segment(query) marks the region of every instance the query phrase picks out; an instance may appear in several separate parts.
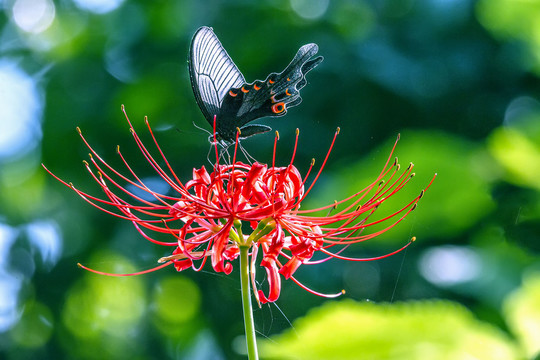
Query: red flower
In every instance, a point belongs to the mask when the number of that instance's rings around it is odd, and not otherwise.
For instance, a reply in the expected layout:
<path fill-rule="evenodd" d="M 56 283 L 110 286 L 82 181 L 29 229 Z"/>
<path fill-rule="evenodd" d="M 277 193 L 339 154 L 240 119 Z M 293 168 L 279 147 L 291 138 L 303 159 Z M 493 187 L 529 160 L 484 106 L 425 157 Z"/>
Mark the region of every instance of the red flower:
<path fill-rule="evenodd" d="M 397 140 L 382 171 L 370 185 L 345 199 L 317 209 L 300 211 L 301 203 L 311 190 L 325 165 L 339 130 L 335 134 L 323 164 L 306 190 L 305 182 L 314 167 L 313 160 L 304 180 L 293 163 L 298 137 L 298 130 L 292 159 L 287 166 L 279 167 L 259 163 L 247 164 L 236 161 L 237 140 L 231 164 L 221 164 L 217 161 L 210 173 L 203 167 L 193 170 L 193 179 L 184 184 L 176 176 L 156 141 L 148 122 L 147 126 L 165 166 L 161 167 L 142 143 L 126 115 L 133 136 L 143 155 L 158 174 L 176 192 L 175 196 L 157 193 L 145 185 L 132 170 L 118 148 L 118 152 L 131 176 L 126 176 L 109 166 L 88 144 L 78 128 L 79 133 L 91 152 L 90 161 L 97 171 L 96 175 L 89 163 L 85 162 L 87 169 L 105 193 L 106 199 L 97 198 L 79 190 L 55 176 L 60 181 L 74 190 L 85 200 L 101 210 L 132 222 L 143 237 L 156 244 L 173 247 L 172 254 L 160 259 L 161 266 L 135 274 L 120 274 L 120 276 L 141 274 L 173 264 L 179 272 L 190 267 L 197 271 L 201 269 L 209 257 L 215 271 L 229 274 L 233 267 L 231 262 L 238 257 L 240 247 L 249 247 L 251 251 L 251 274 L 253 285 L 258 251 L 263 252 L 259 265 L 265 268 L 269 285 L 268 296 L 261 289 L 254 293 L 261 303 L 274 301 L 279 297 L 281 278 L 291 279 L 308 291 L 322 296 L 333 297 L 342 293 L 327 295 L 314 292 L 297 281 L 293 275 L 300 265 L 321 263 L 332 258 L 356 261 L 367 261 L 386 257 L 405 249 L 414 239 L 398 250 L 376 258 L 349 258 L 339 254 L 350 245 L 370 239 L 393 227 L 414 210 L 425 189 L 415 198 L 398 211 L 377 221 L 369 222 L 369 217 L 386 201 L 402 188 L 414 176 L 412 164 L 399 174 L 400 169 L 397 160 L 390 162 Z M 118 183 L 117 178 L 153 196 L 155 201 L 145 200 Z M 174 242 L 161 242 L 147 234 L 146 230 L 170 234 Z M 379 223 L 389 223 L 383 229 L 369 234 L 362 234 L 363 229 Z M 316 251 L 325 254 L 324 259 L 311 260 Z M 316 215 L 323 211 L 335 213 L 325 216 Z M 243 234 L 247 227 L 251 229 L 251 234 Z M 131 197 L 130 202 L 123 199 L 124 195 Z M 216 160 L 219 158 L 216 144 Z"/>

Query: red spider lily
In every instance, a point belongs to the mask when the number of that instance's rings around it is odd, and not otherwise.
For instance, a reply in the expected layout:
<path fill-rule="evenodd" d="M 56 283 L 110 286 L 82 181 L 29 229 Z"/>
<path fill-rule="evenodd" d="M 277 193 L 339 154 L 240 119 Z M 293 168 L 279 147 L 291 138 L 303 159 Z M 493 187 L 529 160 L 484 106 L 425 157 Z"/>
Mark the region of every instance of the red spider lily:
<path fill-rule="evenodd" d="M 279 167 L 259 163 L 247 164 L 236 161 L 238 135 L 231 164 L 220 164 L 216 145 L 216 162 L 210 174 L 204 167 L 193 170 L 193 179 L 184 184 L 180 181 L 162 152 L 146 119 L 146 124 L 164 165 L 160 166 L 139 138 L 122 107 L 134 139 L 146 160 L 176 194 L 173 196 L 159 193 L 147 187 L 133 171 L 118 148 L 117 152 L 126 166 L 128 175 L 122 174 L 108 165 L 91 147 L 78 129 L 81 138 L 91 151 L 90 158 L 93 167 L 85 161 L 86 168 L 107 196 L 103 199 L 81 191 L 47 171 L 65 185 L 70 187 L 89 203 L 101 210 L 132 222 L 142 236 L 155 244 L 174 247 L 171 255 L 159 259 L 161 265 L 153 269 L 131 274 L 108 274 L 80 266 L 94 272 L 107 275 L 122 276 L 142 274 L 173 264 L 178 272 L 191 267 L 197 271 L 201 270 L 209 257 L 215 271 L 229 274 L 233 267 L 231 262 L 237 258 L 241 247 L 250 247 L 251 277 L 256 298 L 261 303 L 272 302 L 278 299 L 281 286 L 281 274 L 286 279 L 291 279 L 303 288 L 320 296 L 333 297 L 342 294 L 321 294 L 309 289 L 295 279 L 293 275 L 300 265 L 317 264 L 333 258 L 355 261 L 368 261 L 388 257 L 406 248 L 414 239 L 398 250 L 375 258 L 349 258 L 340 254 L 346 247 L 372 238 L 392 228 L 416 208 L 416 204 L 433 181 L 413 199 L 399 210 L 377 221 L 369 221 L 370 216 L 387 200 L 405 186 L 414 175 L 412 163 L 402 172 L 396 159 L 391 161 L 399 136 L 380 174 L 364 189 L 340 201 L 312 210 L 300 210 L 300 205 L 313 187 L 326 163 L 339 131 L 338 127 L 323 163 L 306 191 L 305 183 L 315 165 L 313 160 L 304 180 L 293 163 L 298 141 L 298 131 L 291 161 L 287 166 Z M 261 290 L 255 291 L 255 269 L 259 250 L 263 253 L 259 265 L 265 268 L 269 285 L 268 296 Z M 151 195 L 156 200 L 150 201 L 137 195 L 118 183 L 118 179 Z M 147 231 L 170 234 L 175 242 L 163 242 L 152 237 Z M 362 235 L 362 230 L 376 224 L 386 224 L 381 230 Z M 315 252 L 325 254 L 323 259 L 311 260 Z M 249 224 L 250 234 L 245 236 L 243 224 Z M 274 144 L 274 158 L 278 138 L 277 132 Z"/>

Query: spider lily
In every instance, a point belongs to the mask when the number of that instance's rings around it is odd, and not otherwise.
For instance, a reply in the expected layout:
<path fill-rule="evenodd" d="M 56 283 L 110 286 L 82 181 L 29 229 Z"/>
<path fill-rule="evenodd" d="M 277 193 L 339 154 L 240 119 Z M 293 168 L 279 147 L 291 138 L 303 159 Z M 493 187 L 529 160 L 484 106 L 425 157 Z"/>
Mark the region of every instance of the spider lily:
<path fill-rule="evenodd" d="M 334 297 L 341 295 L 343 291 L 333 294 L 323 294 L 310 289 L 293 276 L 300 266 L 317 264 L 333 259 L 352 261 L 367 261 L 385 258 L 401 251 L 411 244 L 415 237 L 402 247 L 390 253 L 371 258 L 353 258 L 342 255 L 342 251 L 350 246 L 373 238 L 390 229 L 400 222 L 413 210 L 433 181 L 413 199 L 398 210 L 378 220 L 370 221 L 370 217 L 387 201 L 406 185 L 414 175 L 412 163 L 404 170 L 392 156 L 398 141 L 398 137 L 386 162 L 381 171 L 368 186 L 344 199 L 316 209 L 307 210 L 301 209 L 301 204 L 316 183 L 327 161 L 339 131 L 337 128 L 321 167 L 315 171 L 313 160 L 304 178 L 293 164 L 299 137 L 298 130 L 291 160 L 286 166 L 275 166 L 275 156 L 278 133 L 275 138 L 272 165 L 255 162 L 250 165 L 236 160 L 240 131 L 238 131 L 231 164 L 221 164 L 215 140 L 216 162 L 209 171 L 204 166 L 193 170 L 192 178 L 184 184 L 178 177 L 159 146 L 146 117 L 145 121 L 160 159 L 156 160 L 137 135 L 122 106 L 123 111 L 134 139 L 144 157 L 159 176 L 168 184 L 174 195 L 158 193 L 147 186 L 135 173 L 118 148 L 117 152 L 127 169 L 123 172 L 117 171 L 106 163 L 93 149 L 78 129 L 80 136 L 90 151 L 90 162 L 83 161 L 88 172 L 101 188 L 106 197 L 97 197 L 82 191 L 59 178 L 43 166 L 55 178 L 72 189 L 87 202 L 99 209 L 123 219 L 131 221 L 142 237 L 155 244 L 172 248 L 169 255 L 158 259 L 160 265 L 152 269 L 130 274 L 111 274 L 80 266 L 95 273 L 116 276 L 138 275 L 172 265 L 179 271 L 191 268 L 197 271 L 201 270 L 209 258 L 214 271 L 231 274 L 233 261 L 238 258 L 242 249 L 247 249 L 250 263 L 250 276 L 256 300 L 260 303 L 272 302 L 278 299 L 281 287 L 281 278 L 290 279 L 306 290 L 321 296 Z M 268 282 L 268 292 L 256 288 L 255 277 L 257 263 L 265 269 Z M 131 191 L 123 183 L 151 195 L 152 201 Z M 164 233 L 170 236 L 171 242 L 158 241 L 152 233 Z M 379 230 L 364 234 L 365 229 L 378 224 Z M 321 253 L 323 258 L 312 259 L 315 253 Z M 313 176 L 308 186 L 305 180 Z"/>

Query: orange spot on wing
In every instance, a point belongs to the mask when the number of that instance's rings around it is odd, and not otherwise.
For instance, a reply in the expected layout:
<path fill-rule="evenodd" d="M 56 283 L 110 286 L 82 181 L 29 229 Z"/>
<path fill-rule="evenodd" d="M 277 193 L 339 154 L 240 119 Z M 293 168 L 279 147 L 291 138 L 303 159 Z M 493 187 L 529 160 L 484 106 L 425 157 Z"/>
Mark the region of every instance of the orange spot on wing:
<path fill-rule="evenodd" d="M 271 79 L 270 79 L 268 80 L 269 84 L 273 84 L 276 82 Z"/>
<path fill-rule="evenodd" d="M 292 80 L 288 77 L 287 76 L 287 81 L 291 81 Z"/>
<path fill-rule="evenodd" d="M 275 104 L 271 107 L 272 112 L 274 112 L 276 114 L 282 113 L 286 108 L 285 104 L 282 102 Z"/>
<path fill-rule="evenodd" d="M 229 94 L 231 97 L 235 97 L 239 94 L 237 93 L 236 93 L 231 90 L 230 89 Z"/>
<path fill-rule="evenodd" d="M 248 90 L 247 90 L 243 87 L 245 86 L 242 86 L 241 89 L 242 92 L 247 93 L 250 91 Z"/>
<path fill-rule="evenodd" d="M 285 95 L 291 96 L 290 92 L 289 94 L 289 89 L 287 88 L 285 92 L 287 94 Z"/>
<path fill-rule="evenodd" d="M 254 83 L 253 87 L 256 91 L 260 90 L 260 86 L 258 86 L 255 84 Z"/>

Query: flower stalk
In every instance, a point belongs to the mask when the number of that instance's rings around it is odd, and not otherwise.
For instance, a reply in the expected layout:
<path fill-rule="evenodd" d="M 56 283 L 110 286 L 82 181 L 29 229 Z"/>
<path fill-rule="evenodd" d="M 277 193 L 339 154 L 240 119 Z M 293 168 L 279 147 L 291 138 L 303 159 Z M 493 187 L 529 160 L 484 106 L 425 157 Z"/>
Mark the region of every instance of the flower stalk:
<path fill-rule="evenodd" d="M 251 297 L 249 267 L 250 267 L 249 260 L 249 246 L 240 246 L 240 254 L 239 261 L 241 289 L 243 313 L 246 338 L 248 359 L 253 360 L 258 360 L 258 355 L 255 330 Z"/>

